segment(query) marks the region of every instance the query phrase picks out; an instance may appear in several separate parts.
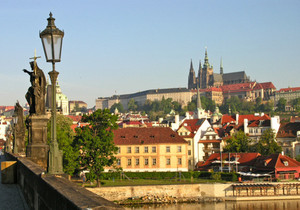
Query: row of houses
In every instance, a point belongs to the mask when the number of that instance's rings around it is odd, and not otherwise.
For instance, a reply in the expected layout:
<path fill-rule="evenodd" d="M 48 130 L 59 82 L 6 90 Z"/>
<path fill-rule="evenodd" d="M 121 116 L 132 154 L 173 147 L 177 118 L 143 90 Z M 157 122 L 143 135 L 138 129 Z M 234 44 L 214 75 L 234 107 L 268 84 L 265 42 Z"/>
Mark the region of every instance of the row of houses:
<path fill-rule="evenodd" d="M 287 179 L 299 179 L 300 169 L 300 163 L 294 159 L 288 156 L 280 154 L 274 154 L 266 156 L 263 156 L 259 153 L 214 153 L 203 163 L 197 163 L 197 170 L 202 171 L 224 171 L 229 172 L 234 170 L 238 172 L 242 176 L 246 179 L 251 179 L 254 177 L 270 178 L 274 178 L 282 180 Z"/>
<path fill-rule="evenodd" d="M 269 115 L 262 113 L 258 114 L 242 115 L 237 114 L 233 115 L 222 115 L 216 107 L 215 113 L 209 113 L 198 107 L 195 113 L 189 113 L 184 117 L 180 117 L 176 115 L 170 120 L 162 120 L 158 122 L 150 122 L 147 117 L 137 113 L 118 114 L 119 118 L 119 129 L 114 132 L 114 143 L 119 148 L 117 166 L 122 167 L 124 171 L 181 171 L 196 170 L 200 163 L 204 163 L 214 154 L 220 154 L 226 144 L 226 140 L 235 133 L 241 130 L 254 141 L 257 141 L 265 130 L 271 129 L 275 132 L 277 141 L 285 153 L 294 158 L 300 154 L 299 133 L 300 135 L 300 122 L 280 123 L 279 116 L 270 117 Z"/>

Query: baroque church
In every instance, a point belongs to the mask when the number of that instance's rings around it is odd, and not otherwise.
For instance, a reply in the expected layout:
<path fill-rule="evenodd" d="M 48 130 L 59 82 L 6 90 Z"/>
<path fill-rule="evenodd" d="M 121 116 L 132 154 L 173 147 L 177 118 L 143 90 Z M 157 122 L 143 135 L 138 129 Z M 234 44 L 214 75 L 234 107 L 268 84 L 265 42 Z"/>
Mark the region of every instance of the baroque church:
<path fill-rule="evenodd" d="M 206 89 L 212 87 L 219 87 L 223 85 L 234 84 L 251 82 L 249 76 L 248 78 L 246 74 L 244 71 L 229 73 L 223 73 L 223 68 L 222 61 L 221 59 L 220 69 L 220 73 L 214 73 L 213 71 L 213 67 L 214 66 L 210 65 L 209 60 L 207 54 L 207 48 L 205 51 L 205 57 L 203 67 L 200 61 L 199 65 L 199 69 L 196 77 L 192 62 L 191 60 L 190 69 L 188 80 L 188 89 L 195 89 L 198 87 L 201 89 Z"/>

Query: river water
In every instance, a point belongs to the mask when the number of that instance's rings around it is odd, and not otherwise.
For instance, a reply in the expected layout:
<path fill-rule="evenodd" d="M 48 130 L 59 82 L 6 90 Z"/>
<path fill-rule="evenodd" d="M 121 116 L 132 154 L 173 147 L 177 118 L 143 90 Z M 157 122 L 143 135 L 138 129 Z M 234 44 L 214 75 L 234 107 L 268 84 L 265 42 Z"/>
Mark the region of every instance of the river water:
<path fill-rule="evenodd" d="M 203 203 L 199 204 L 191 203 L 173 204 L 155 205 L 146 205 L 138 207 L 125 207 L 125 209 L 130 210 L 130 209 L 139 210 L 153 209 L 158 210 L 199 210 L 197 209 L 206 210 L 295 210 L 299 209 L 300 210 L 300 200 L 274 200 L 270 201 L 247 201 L 231 202 L 231 201 L 215 203 Z"/>

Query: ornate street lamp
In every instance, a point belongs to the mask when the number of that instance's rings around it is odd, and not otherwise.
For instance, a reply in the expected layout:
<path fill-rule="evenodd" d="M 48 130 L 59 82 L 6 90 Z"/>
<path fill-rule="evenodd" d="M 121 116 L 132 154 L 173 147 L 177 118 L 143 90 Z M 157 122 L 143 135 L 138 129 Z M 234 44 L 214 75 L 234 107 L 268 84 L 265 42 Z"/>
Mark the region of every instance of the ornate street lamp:
<path fill-rule="evenodd" d="M 14 135 L 13 144 L 13 153 L 16 154 L 18 153 L 18 145 L 16 139 L 17 141 L 16 134 L 16 128 L 18 120 L 18 117 L 15 112 L 12 117 L 13 119 L 13 137 Z"/>
<path fill-rule="evenodd" d="M 60 30 L 56 27 L 54 23 L 55 19 L 52 17 L 52 13 L 50 12 L 47 28 L 40 33 L 40 37 L 42 41 L 46 59 L 46 61 L 52 63 L 53 70 L 48 73 L 50 77 L 52 85 L 52 97 L 51 120 L 51 138 L 49 156 L 48 169 L 48 173 L 53 174 L 63 174 L 62 159 L 62 151 L 59 150 L 57 141 L 56 136 L 56 83 L 59 72 L 55 71 L 55 63 L 60 62 L 61 58 L 62 40 L 63 40 L 64 32 Z"/>

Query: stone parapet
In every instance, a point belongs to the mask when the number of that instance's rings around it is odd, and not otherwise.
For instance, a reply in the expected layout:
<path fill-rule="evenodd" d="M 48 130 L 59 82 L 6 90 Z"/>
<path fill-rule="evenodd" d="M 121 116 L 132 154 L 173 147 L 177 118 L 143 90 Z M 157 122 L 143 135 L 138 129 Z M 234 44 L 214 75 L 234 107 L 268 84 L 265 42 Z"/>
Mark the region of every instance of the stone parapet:
<path fill-rule="evenodd" d="M 62 176 L 46 174 L 45 170 L 40 166 L 33 162 L 27 158 L 19 158 L 10 154 L 6 154 L 7 159 L 17 161 L 17 180 L 26 201 L 30 209 L 58 209 L 62 210 L 83 209 L 97 210 L 100 209 L 123 209 L 123 208 L 103 198 L 68 180 Z"/>

